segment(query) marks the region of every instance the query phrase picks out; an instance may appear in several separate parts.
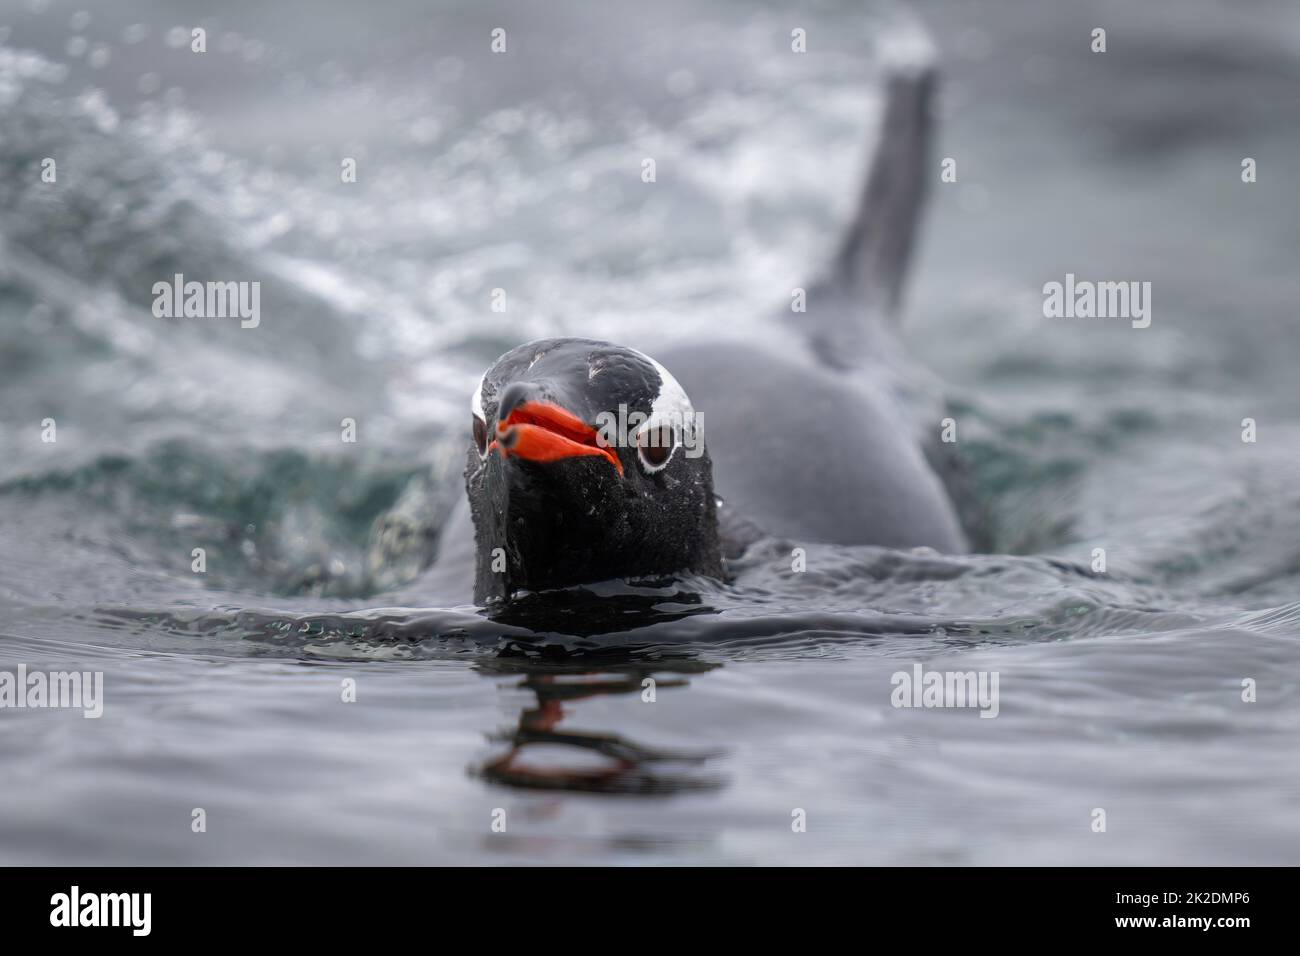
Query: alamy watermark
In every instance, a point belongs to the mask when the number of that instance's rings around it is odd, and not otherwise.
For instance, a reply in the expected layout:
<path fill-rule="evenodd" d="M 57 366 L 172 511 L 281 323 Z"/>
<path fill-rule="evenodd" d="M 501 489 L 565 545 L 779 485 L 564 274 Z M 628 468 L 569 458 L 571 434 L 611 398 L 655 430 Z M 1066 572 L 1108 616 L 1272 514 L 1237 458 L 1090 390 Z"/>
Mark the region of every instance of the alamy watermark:
<path fill-rule="evenodd" d="M 242 328 L 257 328 L 260 323 L 260 281 L 185 281 L 183 274 L 177 273 L 171 281 L 159 281 L 153 285 L 152 292 L 155 297 L 152 308 L 154 316 L 160 318 L 238 318 Z"/>
<path fill-rule="evenodd" d="M 54 927 L 130 927 L 134 936 L 148 936 L 151 931 L 151 893 L 83 893 L 78 885 L 73 885 L 68 893 L 56 893 L 51 898 L 50 924 Z"/>
<path fill-rule="evenodd" d="M 1052 281 L 1043 285 L 1043 315 L 1048 318 L 1111 318 L 1130 319 L 1133 328 L 1144 329 L 1151 325 L 1152 298 L 1150 281 L 1104 281 L 1076 280 L 1074 273 L 1067 273 L 1064 283 Z"/>
<path fill-rule="evenodd" d="M 52 708 L 81 709 L 85 718 L 100 718 L 103 712 L 103 672 L 53 671 L 49 672 L 29 671 L 25 664 L 19 664 L 14 672 L 0 670 L 0 709 Z"/>
<path fill-rule="evenodd" d="M 980 718 L 995 718 L 999 712 L 999 673 L 995 671 L 926 671 L 920 663 L 915 663 L 910 671 L 896 671 L 891 678 L 891 705 L 896 708 L 980 708 Z"/>
<path fill-rule="evenodd" d="M 703 414 L 693 410 L 683 411 L 675 410 L 652 418 L 645 413 L 629 409 L 626 403 L 620 403 L 617 412 L 603 411 L 596 415 L 597 444 L 601 447 L 626 447 L 673 448 L 679 443 L 686 458 L 698 458 L 704 453 L 703 434 Z"/>

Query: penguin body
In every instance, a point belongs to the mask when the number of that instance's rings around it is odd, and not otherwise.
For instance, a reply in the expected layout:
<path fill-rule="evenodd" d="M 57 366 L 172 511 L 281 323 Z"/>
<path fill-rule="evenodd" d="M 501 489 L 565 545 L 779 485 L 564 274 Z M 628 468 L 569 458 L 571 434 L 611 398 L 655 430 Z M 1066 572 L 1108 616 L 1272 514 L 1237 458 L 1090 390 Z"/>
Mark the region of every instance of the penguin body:
<path fill-rule="evenodd" d="M 896 548 L 926 546 L 949 554 L 966 550 L 963 535 L 945 490 L 914 441 L 909 414 L 882 383 L 848 377 L 795 357 L 777 355 L 763 348 L 747 346 L 711 349 L 669 348 L 660 358 L 684 386 L 701 415 L 713 469 L 715 490 L 727 514 L 723 527 L 744 526 L 797 543 L 870 544 Z M 726 545 L 731 554 L 748 542 L 731 540 Z"/>
<path fill-rule="evenodd" d="M 893 386 L 897 345 L 892 329 L 923 198 L 934 76 L 930 67 L 912 64 L 888 77 L 883 126 L 855 217 L 827 276 L 811 286 L 805 313 L 784 316 L 783 340 L 747 344 L 705 339 L 672 345 L 651 356 L 626 346 L 578 338 L 546 339 L 513 348 L 489 367 L 470 400 L 472 438 L 465 465 L 466 495 L 443 529 L 438 562 L 427 583 L 431 594 L 457 601 L 471 589 L 478 604 L 504 600 L 521 590 L 537 591 L 609 579 L 681 574 L 725 575 L 724 556 L 738 554 L 757 537 L 774 536 L 796 542 L 921 547 L 955 554 L 966 547 L 954 509 L 915 441 L 915 431 Z"/>

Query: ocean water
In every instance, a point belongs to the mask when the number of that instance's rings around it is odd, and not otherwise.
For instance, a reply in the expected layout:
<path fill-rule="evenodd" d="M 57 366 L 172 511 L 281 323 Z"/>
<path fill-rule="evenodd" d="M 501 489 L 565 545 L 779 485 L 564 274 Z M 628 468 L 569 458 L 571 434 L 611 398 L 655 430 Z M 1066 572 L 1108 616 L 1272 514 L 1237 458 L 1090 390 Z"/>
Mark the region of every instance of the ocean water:
<path fill-rule="evenodd" d="M 1040 3 L 946 0 L 905 7 L 848 3 L 274 3 L 127 2 L 100 7 L 52 0 L 0 3 L 0 670 L 103 672 L 103 716 L 67 709 L 0 709 L 0 863 L 1191 864 L 1300 862 L 1300 268 L 1300 141 L 1300 10 L 1282 0 Z M 780 335 L 768 318 L 825 259 L 850 214 L 879 109 L 879 55 L 911 41 L 916 19 L 932 33 L 944 78 L 932 192 L 903 327 L 922 430 L 957 423 L 946 466 L 976 551 L 958 558 L 770 540 L 743 556 L 731 584 L 696 579 L 534 596 L 502 611 L 436 605 L 422 585 L 463 457 L 469 392 L 495 355 L 529 337 L 577 333 L 625 342 Z M 1152 324 L 1043 317 L 1041 288 L 1065 277 L 1152 282 Z M 173 276 L 262 282 L 261 322 L 154 318 L 152 284 Z M 924 670 L 998 675 L 998 711 L 893 707 L 895 674 Z M 639 178 L 643 156 L 658 160 L 653 192 Z M 938 184 L 940 158 L 956 159 L 957 182 Z M 807 571 L 791 572 L 791 544 L 807 548 Z M 493 28 L 507 30 L 507 55 L 489 53 Z M 207 53 L 189 50 L 192 26 L 207 29 Z M 807 30 L 808 53 L 789 52 L 793 28 Z M 509 290 L 506 313 L 490 310 L 492 288 Z M 1096 26 L 1108 30 L 1105 54 L 1088 49 Z M 342 158 L 357 160 L 357 182 L 341 183 Z"/>

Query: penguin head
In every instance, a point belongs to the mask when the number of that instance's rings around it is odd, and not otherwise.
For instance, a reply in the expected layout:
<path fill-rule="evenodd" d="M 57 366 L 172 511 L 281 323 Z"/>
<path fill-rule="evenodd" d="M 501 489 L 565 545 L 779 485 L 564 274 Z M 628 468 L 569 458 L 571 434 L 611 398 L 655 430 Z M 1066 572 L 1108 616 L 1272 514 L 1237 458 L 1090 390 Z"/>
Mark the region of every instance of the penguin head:
<path fill-rule="evenodd" d="M 484 374 L 471 399 L 471 437 L 465 476 L 477 543 L 475 598 L 479 603 L 501 600 L 520 590 L 536 591 L 616 578 L 639 578 L 681 573 L 722 574 L 711 464 L 703 442 L 702 422 L 681 386 L 658 362 L 632 349 L 590 339 L 552 338 L 524 344 L 502 355 Z"/>

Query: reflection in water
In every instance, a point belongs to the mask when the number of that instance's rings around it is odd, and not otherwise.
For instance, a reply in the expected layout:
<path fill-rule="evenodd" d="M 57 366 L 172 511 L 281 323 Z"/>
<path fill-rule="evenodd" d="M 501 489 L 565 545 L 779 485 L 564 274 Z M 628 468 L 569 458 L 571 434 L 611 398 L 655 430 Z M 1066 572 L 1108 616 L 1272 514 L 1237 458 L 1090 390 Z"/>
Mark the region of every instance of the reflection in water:
<path fill-rule="evenodd" d="M 574 639 L 644 630 L 655 624 L 664 624 L 699 615 L 718 615 L 718 610 L 704 601 L 701 594 L 690 585 L 700 580 L 688 577 L 683 579 L 666 578 L 656 580 L 612 581 L 540 592 L 524 592 L 501 604 L 494 606 L 484 615 L 496 624 L 526 629 L 541 637 L 559 641 L 562 646 L 574 646 Z"/>
<path fill-rule="evenodd" d="M 720 789 L 726 781 L 719 775 L 701 768 L 723 751 L 650 749 L 614 733 L 557 729 L 567 715 L 565 703 L 603 695 L 636 694 L 644 699 L 665 689 L 686 687 L 688 679 L 654 677 L 655 672 L 702 673 L 719 665 L 690 660 L 659 664 L 629 662 L 595 665 L 584 654 L 569 665 L 516 664 L 507 657 L 480 668 L 490 674 L 523 674 L 517 686 L 536 693 L 537 705 L 523 709 L 516 729 L 493 736 L 507 745 L 507 750 L 473 771 L 490 782 L 520 788 L 613 794 L 656 795 Z M 545 763 L 534 762 L 542 747 L 566 747 L 562 758 L 549 749 Z M 592 766 L 592 754 L 599 760 Z"/>

